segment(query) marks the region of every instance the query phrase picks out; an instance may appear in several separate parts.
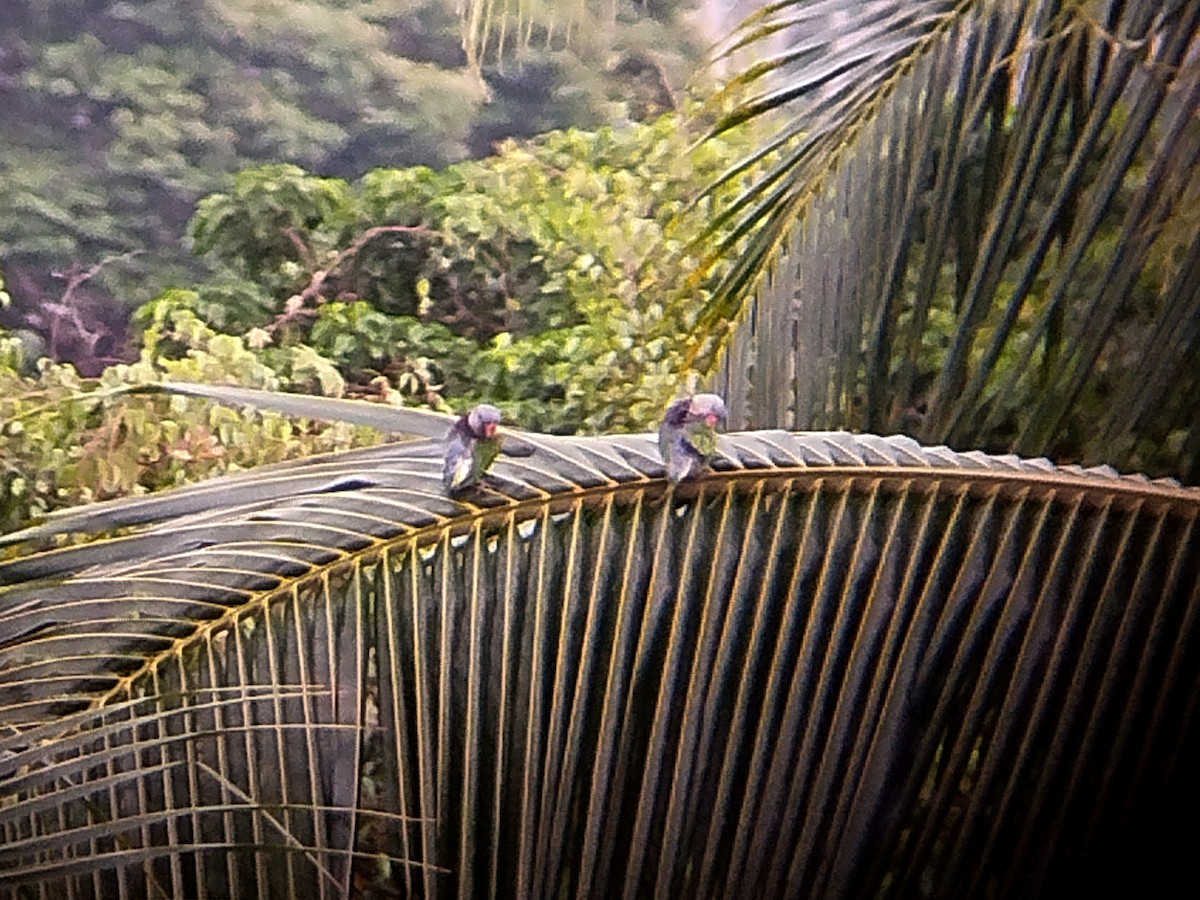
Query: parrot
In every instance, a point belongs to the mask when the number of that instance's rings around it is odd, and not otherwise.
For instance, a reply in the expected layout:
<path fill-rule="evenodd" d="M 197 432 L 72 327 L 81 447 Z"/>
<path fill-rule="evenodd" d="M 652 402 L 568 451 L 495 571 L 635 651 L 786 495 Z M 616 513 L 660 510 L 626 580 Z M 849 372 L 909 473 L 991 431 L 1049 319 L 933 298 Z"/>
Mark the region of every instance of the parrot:
<path fill-rule="evenodd" d="M 500 409 L 488 404 L 479 404 L 455 421 L 446 435 L 444 449 L 443 483 L 447 492 L 452 493 L 476 485 L 500 452 L 501 438 L 495 433 L 501 418 Z"/>
<path fill-rule="evenodd" d="M 723 399 L 716 394 L 702 393 L 675 401 L 667 408 L 659 433 L 659 448 L 670 480 L 674 483 L 698 477 L 707 469 L 709 460 L 717 451 L 716 427 L 728 417 Z"/>

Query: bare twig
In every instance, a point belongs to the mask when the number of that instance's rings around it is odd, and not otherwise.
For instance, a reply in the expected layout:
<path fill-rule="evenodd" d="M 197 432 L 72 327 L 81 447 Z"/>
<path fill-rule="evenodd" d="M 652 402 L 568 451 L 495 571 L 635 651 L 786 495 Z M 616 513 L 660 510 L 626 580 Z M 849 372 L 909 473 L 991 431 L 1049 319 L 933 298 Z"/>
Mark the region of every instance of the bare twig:
<path fill-rule="evenodd" d="M 147 251 L 139 249 L 117 255 L 106 257 L 86 270 L 80 271 L 74 267 L 68 272 L 51 272 L 54 278 L 67 281 L 67 285 L 58 301 L 66 306 L 70 305 L 73 294 L 78 287 L 95 277 L 109 264 L 127 260 L 145 253 Z"/>
<path fill-rule="evenodd" d="M 109 264 L 128 260 L 147 252 L 141 249 L 106 257 L 87 269 L 80 269 L 77 264 L 69 270 L 51 272 L 52 277 L 66 281 L 66 287 L 57 301 L 43 303 L 41 309 L 50 319 L 44 324 L 47 329 L 47 349 L 52 358 L 62 359 L 58 344 L 61 336 L 61 325 L 68 320 L 85 343 L 89 353 L 94 354 L 98 341 L 107 331 L 89 327 L 74 304 L 74 294 L 79 287 L 98 275 Z"/>
<path fill-rule="evenodd" d="M 281 229 L 283 234 L 286 236 L 296 249 L 302 261 L 310 271 L 316 269 L 316 260 L 311 249 L 295 228 L 289 226 Z"/>

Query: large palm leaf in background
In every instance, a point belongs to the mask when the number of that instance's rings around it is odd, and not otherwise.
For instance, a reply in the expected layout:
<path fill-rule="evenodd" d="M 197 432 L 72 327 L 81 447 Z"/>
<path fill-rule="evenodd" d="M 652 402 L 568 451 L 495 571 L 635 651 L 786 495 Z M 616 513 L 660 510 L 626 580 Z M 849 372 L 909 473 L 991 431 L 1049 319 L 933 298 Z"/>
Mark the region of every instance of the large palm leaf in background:
<path fill-rule="evenodd" d="M 713 226 L 730 228 L 712 258 L 735 260 L 700 319 L 703 335 L 740 316 L 722 379 L 735 425 L 904 431 L 926 441 L 1153 469 L 1199 481 L 1200 349 L 1200 126 L 1200 5 L 1186 0 L 957 0 L 865 0 L 853 4 L 793 0 L 774 4 L 744 26 L 733 45 L 776 50 L 734 82 L 747 96 L 719 127 L 757 118 L 776 123 L 767 172 Z"/>

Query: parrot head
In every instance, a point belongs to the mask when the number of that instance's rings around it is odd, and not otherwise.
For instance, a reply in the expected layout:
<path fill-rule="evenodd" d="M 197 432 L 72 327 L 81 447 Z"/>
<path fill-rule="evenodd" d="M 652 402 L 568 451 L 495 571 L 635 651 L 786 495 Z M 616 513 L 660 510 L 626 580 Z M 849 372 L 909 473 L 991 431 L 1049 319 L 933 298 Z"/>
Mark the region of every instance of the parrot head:
<path fill-rule="evenodd" d="M 490 439 L 495 437 L 497 428 L 502 418 L 500 410 L 494 406 L 487 404 L 481 404 L 472 408 L 467 415 L 467 423 L 473 437 L 480 439 Z"/>
<path fill-rule="evenodd" d="M 696 422 L 702 422 L 708 427 L 712 428 L 726 420 L 727 412 L 723 399 L 719 395 L 708 393 L 702 393 L 692 396 L 688 409 L 687 416 L 689 420 Z"/>

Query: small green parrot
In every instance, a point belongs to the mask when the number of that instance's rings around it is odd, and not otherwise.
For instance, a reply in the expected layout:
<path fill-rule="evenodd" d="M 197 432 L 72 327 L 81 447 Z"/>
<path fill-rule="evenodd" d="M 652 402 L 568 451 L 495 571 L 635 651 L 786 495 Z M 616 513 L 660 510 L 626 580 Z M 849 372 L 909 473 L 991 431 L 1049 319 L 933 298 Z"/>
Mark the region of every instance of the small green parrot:
<path fill-rule="evenodd" d="M 715 394 L 702 393 L 675 401 L 668 407 L 659 430 L 659 448 L 670 480 L 675 483 L 698 477 L 708 468 L 709 460 L 715 455 L 717 447 L 716 426 L 727 419 L 726 407 L 721 397 Z"/>
<path fill-rule="evenodd" d="M 452 493 L 476 485 L 501 451 L 501 439 L 497 433 L 497 427 L 501 420 L 501 411 L 489 404 L 479 404 L 455 421 L 445 438 L 443 481 L 446 491 Z"/>

